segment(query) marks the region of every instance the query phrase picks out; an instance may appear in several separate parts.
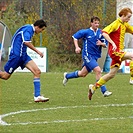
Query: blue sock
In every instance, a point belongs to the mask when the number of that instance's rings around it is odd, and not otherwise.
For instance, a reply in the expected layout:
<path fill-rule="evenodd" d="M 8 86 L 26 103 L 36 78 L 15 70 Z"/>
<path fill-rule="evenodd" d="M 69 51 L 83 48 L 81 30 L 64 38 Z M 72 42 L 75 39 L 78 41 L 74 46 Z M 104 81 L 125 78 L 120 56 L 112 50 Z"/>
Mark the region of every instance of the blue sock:
<path fill-rule="evenodd" d="M 103 85 L 99 88 L 101 88 L 101 91 L 104 95 L 105 91 L 107 91 L 107 89 L 105 85 Z M 97 79 L 97 81 L 98 81 L 98 80 Z"/>
<path fill-rule="evenodd" d="M 101 91 L 104 95 L 105 91 L 107 91 L 106 87 L 107 86 L 103 85 L 99 88 L 101 88 Z"/>
<path fill-rule="evenodd" d="M 78 78 L 79 76 L 78 75 L 78 71 L 73 71 L 75 72 L 68 73 L 66 74 L 66 78 L 69 79 L 74 78 Z"/>
<path fill-rule="evenodd" d="M 34 78 L 33 83 L 34 81 L 34 95 L 35 97 L 40 96 L 40 78 Z"/>

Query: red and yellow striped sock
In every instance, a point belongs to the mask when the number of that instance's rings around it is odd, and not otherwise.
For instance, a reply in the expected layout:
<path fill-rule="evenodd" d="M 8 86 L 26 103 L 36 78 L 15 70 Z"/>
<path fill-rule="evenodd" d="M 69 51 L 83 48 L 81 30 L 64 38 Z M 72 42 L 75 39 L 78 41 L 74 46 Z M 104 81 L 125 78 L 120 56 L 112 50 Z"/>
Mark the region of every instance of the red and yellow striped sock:
<path fill-rule="evenodd" d="M 96 82 L 96 87 L 95 85 L 96 89 L 100 87 L 106 83 L 106 81 L 104 79 L 100 78 L 99 81 Z"/>

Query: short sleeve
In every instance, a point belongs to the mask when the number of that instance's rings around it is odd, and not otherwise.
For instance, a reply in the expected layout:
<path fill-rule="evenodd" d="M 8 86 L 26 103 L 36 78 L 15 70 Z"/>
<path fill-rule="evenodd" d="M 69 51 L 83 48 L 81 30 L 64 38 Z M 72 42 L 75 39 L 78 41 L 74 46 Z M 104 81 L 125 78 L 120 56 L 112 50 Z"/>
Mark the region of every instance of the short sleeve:
<path fill-rule="evenodd" d="M 76 39 L 80 39 L 84 37 L 86 32 L 86 30 L 84 29 L 77 31 L 72 37 Z"/>
<path fill-rule="evenodd" d="M 109 25 L 102 30 L 102 32 L 105 32 L 109 34 L 112 32 L 116 31 L 118 28 L 119 27 L 117 22 L 115 21 Z"/>
<path fill-rule="evenodd" d="M 31 42 L 31 37 L 32 37 L 30 32 L 29 31 L 25 31 L 24 33 L 23 31 L 22 39 L 23 37 L 23 42 Z"/>

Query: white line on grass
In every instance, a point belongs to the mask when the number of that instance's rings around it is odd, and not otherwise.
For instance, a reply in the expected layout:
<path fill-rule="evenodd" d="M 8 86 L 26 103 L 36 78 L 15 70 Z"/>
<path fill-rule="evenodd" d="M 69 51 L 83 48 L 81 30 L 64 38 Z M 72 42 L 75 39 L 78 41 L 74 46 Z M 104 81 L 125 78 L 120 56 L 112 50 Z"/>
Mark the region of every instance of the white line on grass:
<path fill-rule="evenodd" d="M 57 120 L 51 121 L 47 122 L 49 121 L 39 122 L 29 122 L 31 121 L 23 123 L 21 122 L 8 124 L 6 123 L 3 125 L 26 125 L 33 124 L 31 125 L 35 124 L 33 125 L 42 124 L 46 124 L 59 123 L 63 123 L 76 122 L 80 122 L 93 121 L 108 120 L 119 120 L 132 119 L 133 117 L 119 117 L 115 118 L 117 117 L 114 117 L 110 118 L 95 118 L 87 119 L 73 120 Z"/>
<path fill-rule="evenodd" d="M 73 106 L 59 107 L 61 106 L 57 107 L 49 108 L 37 109 L 27 110 L 23 110 L 15 112 L 11 112 L 6 114 L 0 115 L 0 125 L 20 125 L 35 124 L 45 124 L 54 123 L 58 123 L 73 122 L 78 122 L 87 121 L 106 120 L 110 120 L 125 119 L 129 118 L 131 119 L 133 118 L 132 116 L 130 117 L 124 117 L 114 118 L 116 117 L 110 118 L 96 118 L 90 119 L 74 120 L 55 120 L 50 122 L 46 121 L 42 122 L 32 122 L 20 123 L 22 122 L 16 123 L 8 123 L 2 120 L 3 118 L 8 116 L 18 114 L 30 112 L 33 112 L 45 110 L 45 111 L 48 110 L 54 110 L 61 109 L 65 109 L 70 108 L 68 109 L 73 108 L 82 108 L 97 107 L 113 107 L 128 106 L 133 106 L 133 103 L 128 103 L 130 104 L 112 104 L 102 105 L 98 105 L 82 106 Z"/>

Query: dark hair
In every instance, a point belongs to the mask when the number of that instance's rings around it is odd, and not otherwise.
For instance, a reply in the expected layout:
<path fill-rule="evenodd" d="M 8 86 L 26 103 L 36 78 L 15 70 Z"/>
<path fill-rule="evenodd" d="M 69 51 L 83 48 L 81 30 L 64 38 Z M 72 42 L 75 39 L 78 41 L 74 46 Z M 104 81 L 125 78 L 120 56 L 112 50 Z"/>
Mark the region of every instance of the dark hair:
<path fill-rule="evenodd" d="M 32 25 L 37 26 L 40 28 L 43 28 L 44 26 L 47 27 L 47 26 L 46 22 L 42 19 L 38 20 Z"/>
<path fill-rule="evenodd" d="M 96 21 L 100 21 L 99 17 L 95 16 L 92 16 L 94 17 L 91 17 L 91 22 Z"/>

